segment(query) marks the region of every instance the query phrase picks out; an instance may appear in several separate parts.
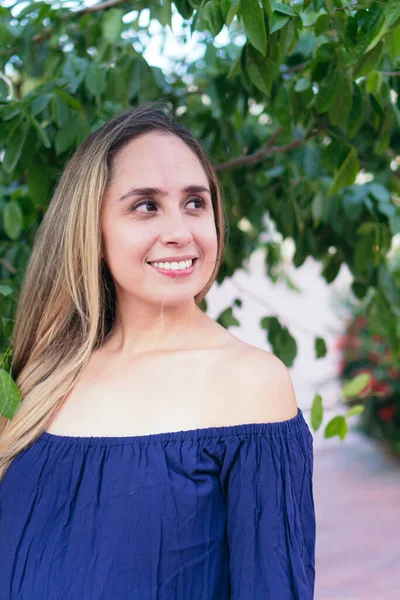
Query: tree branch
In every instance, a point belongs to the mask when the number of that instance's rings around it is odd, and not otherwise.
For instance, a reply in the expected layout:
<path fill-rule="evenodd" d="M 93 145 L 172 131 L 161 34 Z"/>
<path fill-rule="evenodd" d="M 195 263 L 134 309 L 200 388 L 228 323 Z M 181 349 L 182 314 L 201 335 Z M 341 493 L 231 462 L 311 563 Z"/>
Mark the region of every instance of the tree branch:
<path fill-rule="evenodd" d="M 90 6 L 75 12 L 74 14 L 83 15 L 83 14 L 95 12 L 104 10 L 118 5 L 123 4 L 128 2 L 128 0 L 105 0 L 105 1 L 95 5 Z"/>
<path fill-rule="evenodd" d="M 307 141 L 320 133 L 324 128 L 319 128 L 311 132 L 309 135 L 302 139 L 296 140 L 280 146 L 275 146 L 274 143 L 284 128 L 280 127 L 277 131 L 274 132 L 266 143 L 259 150 L 252 154 L 239 157 L 226 162 L 214 165 L 214 171 L 221 171 L 225 169 L 232 168 L 259 163 L 266 158 L 270 156 L 289 151 L 290 150 L 299 147 Z"/>
<path fill-rule="evenodd" d="M 132 0 L 106 0 L 96 5 L 95 5 L 81 9 L 77 11 L 71 11 L 65 14 L 61 17 L 61 21 L 66 21 L 72 18 L 78 17 L 82 16 L 86 14 L 105 10 L 116 6 L 121 4 L 125 4 Z M 53 28 L 49 28 L 39 34 L 36 34 L 33 38 L 34 43 L 39 43 L 49 38 Z"/>
<path fill-rule="evenodd" d="M 5 259 L 1 258 L 0 259 L 0 264 L 12 273 L 15 274 L 17 273 L 17 269 L 15 268 L 11 265 Z"/>
<path fill-rule="evenodd" d="M 311 61 L 309 60 L 302 63 L 289 67 L 283 68 L 281 72 L 283 74 L 294 72 L 302 71 L 304 68 L 308 66 Z"/>

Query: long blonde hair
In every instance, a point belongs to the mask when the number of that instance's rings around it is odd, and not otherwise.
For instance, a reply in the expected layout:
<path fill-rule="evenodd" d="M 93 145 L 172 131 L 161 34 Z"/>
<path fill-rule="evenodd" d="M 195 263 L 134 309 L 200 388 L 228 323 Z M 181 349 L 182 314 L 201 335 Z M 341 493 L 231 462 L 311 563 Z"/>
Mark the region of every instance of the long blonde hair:
<path fill-rule="evenodd" d="M 197 156 L 206 173 L 211 191 L 218 245 L 217 258 L 210 280 L 194 299 L 197 305 L 201 302 L 215 281 L 223 258 L 226 218 L 218 180 L 204 149 L 184 126 L 173 121 L 169 105 L 157 101 L 142 103 L 123 111 L 104 124 L 84 141 L 66 164 L 37 233 L 20 291 L 12 339 L 12 352 L 11 374 L 19 389 L 22 401 L 11 420 L 0 416 L 0 482 L 13 460 L 20 452 L 37 439 L 49 424 L 88 361 L 93 350 L 102 345 L 113 324 L 115 316 L 115 288 L 106 264 L 100 257 L 102 236 L 100 214 L 103 196 L 113 176 L 113 167 L 117 153 L 129 142 L 138 136 L 150 131 L 170 132 L 180 137 Z"/>

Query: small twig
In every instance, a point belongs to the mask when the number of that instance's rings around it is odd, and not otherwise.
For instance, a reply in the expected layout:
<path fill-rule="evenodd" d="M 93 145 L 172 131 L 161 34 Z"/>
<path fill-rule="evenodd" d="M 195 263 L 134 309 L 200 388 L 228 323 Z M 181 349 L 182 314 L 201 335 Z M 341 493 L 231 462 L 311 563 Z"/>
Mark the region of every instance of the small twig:
<path fill-rule="evenodd" d="M 105 10 L 121 4 L 124 4 L 131 0 L 105 0 L 105 1 L 93 6 L 83 8 L 77 11 L 71 11 L 67 13 L 61 17 L 61 21 L 66 21 L 70 19 L 82 16 L 86 14 Z M 49 28 L 39 34 L 36 34 L 33 38 L 34 43 L 39 43 L 49 38 L 53 28 Z"/>
<path fill-rule="evenodd" d="M 280 72 L 283 74 L 294 72 L 297 72 L 303 70 L 310 62 L 311 61 L 307 61 L 300 64 L 292 66 L 293 67 L 287 67 Z"/>
<path fill-rule="evenodd" d="M 303 139 L 296 140 L 287 144 L 280 146 L 274 146 L 273 143 L 284 128 L 281 127 L 273 134 L 267 142 L 256 152 L 250 155 L 245 155 L 220 164 L 214 165 L 214 169 L 217 171 L 222 171 L 223 169 L 234 168 L 241 166 L 255 164 L 270 156 L 289 151 L 289 150 L 300 147 L 300 146 L 313 137 L 319 134 L 324 129 L 320 128 L 315 130 Z"/>
<path fill-rule="evenodd" d="M 128 2 L 128 0 L 105 0 L 105 1 L 95 5 L 90 6 L 75 12 L 73 14 L 83 15 L 84 14 L 100 11 Z"/>
<path fill-rule="evenodd" d="M 275 142 L 278 138 L 281 133 L 284 129 L 285 128 L 281 126 L 272 134 L 264 146 L 264 148 L 268 148 L 274 145 Z"/>
<path fill-rule="evenodd" d="M 11 265 L 3 258 L 0 258 L 0 264 L 3 266 L 12 273 L 15 274 L 17 273 L 17 269 L 16 269 Z"/>

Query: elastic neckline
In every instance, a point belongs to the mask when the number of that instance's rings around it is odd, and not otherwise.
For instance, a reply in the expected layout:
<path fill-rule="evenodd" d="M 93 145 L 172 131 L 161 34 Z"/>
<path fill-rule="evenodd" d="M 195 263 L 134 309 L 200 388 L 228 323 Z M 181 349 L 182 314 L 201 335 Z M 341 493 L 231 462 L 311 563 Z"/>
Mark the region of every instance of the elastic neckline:
<path fill-rule="evenodd" d="M 59 435 L 44 431 L 36 441 L 55 444 L 84 445 L 101 445 L 146 444 L 153 442 L 165 442 L 198 440 L 204 438 L 227 437 L 252 434 L 261 435 L 290 435 L 295 433 L 300 427 L 307 426 L 304 416 L 300 408 L 298 408 L 298 412 L 296 416 L 288 420 L 284 421 L 242 424 L 226 426 L 219 426 L 142 435 L 113 437 L 109 436 L 102 437 L 98 436 L 92 436 L 88 437 Z"/>

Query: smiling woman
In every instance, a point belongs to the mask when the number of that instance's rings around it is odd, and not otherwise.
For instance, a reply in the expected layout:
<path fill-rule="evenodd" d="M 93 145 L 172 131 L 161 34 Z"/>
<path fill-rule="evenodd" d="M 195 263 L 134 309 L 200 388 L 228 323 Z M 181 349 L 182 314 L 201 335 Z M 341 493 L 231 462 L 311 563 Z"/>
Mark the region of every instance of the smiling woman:
<path fill-rule="evenodd" d="M 117 291 L 115 323 L 108 343 L 117 343 L 122 352 L 139 353 L 152 348 L 160 349 L 167 338 L 175 331 L 191 330 L 204 320 L 204 315 L 193 299 L 212 279 L 218 256 L 218 239 L 209 178 L 197 155 L 182 138 L 168 132 L 150 131 L 130 140 L 119 152 L 115 159 L 102 206 L 101 220 L 103 236 L 103 248 L 101 254 L 110 272 Z M 139 336 L 144 320 L 157 324 L 161 306 L 163 322 L 156 335 L 154 328 L 152 335 Z M 189 267 L 170 264 L 185 260 L 184 256 L 198 257 L 197 264 Z M 162 268 L 152 268 L 156 277 L 145 276 L 149 271 L 142 267 L 150 262 L 163 263 Z M 124 205 L 133 195 L 140 198 L 125 209 Z M 203 194 L 194 199 L 193 193 Z"/>
<path fill-rule="evenodd" d="M 159 103 L 145 103 L 122 112 L 89 136 L 66 165 L 39 230 L 21 289 L 14 331 L 12 373 L 21 391 L 22 403 L 0 435 L 0 599 L 89 600 L 124 598 L 175 600 L 312 600 L 314 587 L 315 517 L 312 484 L 313 462 L 312 435 L 297 404 L 288 371 L 280 360 L 237 339 L 204 312 L 199 305 L 216 279 L 223 255 L 225 226 L 219 183 L 203 148 L 186 128 L 172 120 L 167 107 Z"/>

